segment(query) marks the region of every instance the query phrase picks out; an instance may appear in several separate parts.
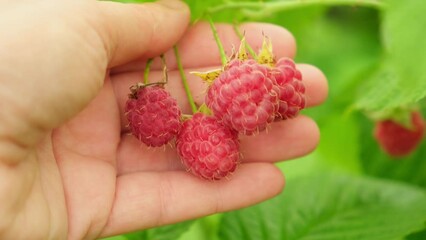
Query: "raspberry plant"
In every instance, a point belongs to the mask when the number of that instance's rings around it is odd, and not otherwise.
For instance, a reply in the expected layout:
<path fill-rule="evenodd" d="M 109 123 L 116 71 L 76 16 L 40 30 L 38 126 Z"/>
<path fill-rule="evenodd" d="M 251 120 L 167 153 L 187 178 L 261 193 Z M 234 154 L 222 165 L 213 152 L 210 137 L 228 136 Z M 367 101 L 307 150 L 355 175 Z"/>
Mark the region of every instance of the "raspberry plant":
<path fill-rule="evenodd" d="M 325 239 L 329 240 L 352 239 L 374 240 L 403 239 L 411 240 L 426 239 L 426 193 L 426 141 L 421 137 L 407 154 L 395 158 L 387 153 L 375 136 L 375 125 L 382 125 L 383 121 L 371 116 L 383 112 L 393 112 L 399 108 L 414 109 L 425 116 L 426 76 L 423 71 L 426 66 L 426 49 L 420 41 L 426 37 L 423 27 L 426 23 L 424 13 L 426 2 L 411 0 L 309 0 L 265 1 L 200 1 L 186 0 L 190 7 L 193 22 L 207 20 L 205 16 L 210 15 L 214 21 L 234 24 L 236 29 L 245 21 L 271 22 L 287 28 L 294 34 L 298 45 L 298 52 L 295 61 L 316 65 L 325 73 L 329 81 L 330 94 L 326 103 L 319 108 L 306 109 L 301 112 L 314 118 L 318 123 L 321 133 L 321 142 L 318 149 L 307 157 L 278 164 L 286 175 L 287 187 L 281 195 L 267 202 L 241 210 L 116 237 L 120 239 L 282 239 Z M 281 101 L 273 121 L 287 121 L 308 104 L 315 93 L 305 69 L 288 61 L 277 59 L 275 68 L 291 77 L 281 79 L 278 88 L 295 90 L 290 101 Z M 263 125 L 247 129 L 240 127 L 242 133 L 257 133 L 273 122 L 268 118 Z M 215 105 L 223 104 L 212 96 L 208 104 L 214 114 Z M 227 66 L 230 52 L 222 52 L 222 65 Z M 211 72 L 202 76 L 209 79 L 218 77 L 218 73 Z M 250 58 L 256 59 L 256 49 L 249 51 Z M 302 79 L 303 87 L 299 83 L 298 71 L 303 72 Z M 222 85 L 209 90 L 217 92 Z M 198 106 L 192 104 L 192 109 L 198 112 Z M 397 119 L 405 125 L 408 121 Z M 215 37 L 220 38 L 220 30 Z"/>

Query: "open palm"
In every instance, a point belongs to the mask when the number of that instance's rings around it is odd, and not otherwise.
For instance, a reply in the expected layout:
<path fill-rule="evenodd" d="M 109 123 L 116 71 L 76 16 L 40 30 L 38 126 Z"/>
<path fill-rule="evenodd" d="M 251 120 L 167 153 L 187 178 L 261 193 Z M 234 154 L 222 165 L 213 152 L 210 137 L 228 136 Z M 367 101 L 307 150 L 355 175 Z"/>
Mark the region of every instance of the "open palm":
<path fill-rule="evenodd" d="M 25 9 L 30 7 L 42 16 L 48 16 L 52 19 L 62 19 L 51 26 L 40 30 L 37 26 L 46 26 L 43 18 L 30 17 L 24 23 L 12 26 L 0 25 L 1 29 L 10 29 L 10 36 L 0 42 L 1 49 L 21 49 L 26 51 L 12 51 L 1 56 L 0 79 L 8 91 L 1 91 L 0 164 L 0 216 L 0 239 L 90 239 L 177 222 L 210 214 L 244 207 L 267 199 L 279 193 L 284 185 L 283 175 L 272 163 L 306 154 L 315 148 L 319 138 L 318 129 L 311 119 L 301 116 L 293 120 L 273 123 L 269 131 L 256 136 L 241 138 L 242 164 L 230 179 L 213 182 L 201 180 L 187 173 L 180 163 L 173 147 L 147 148 L 127 132 L 123 109 L 130 86 L 142 79 L 143 62 L 165 51 L 169 70 L 169 83 L 166 87 L 178 101 L 183 111 L 189 113 L 189 106 L 184 93 L 172 51 L 167 51 L 178 39 L 183 64 L 187 71 L 216 68 L 220 66 L 220 58 L 208 25 L 200 23 L 185 31 L 188 19 L 188 11 L 180 2 L 164 1 L 160 4 L 148 4 L 139 6 L 81 0 L 57 1 L 51 0 L 22 5 L 17 4 L 5 18 L 13 19 L 19 14 L 24 17 Z M 277 26 L 253 23 L 241 25 L 249 42 L 255 49 L 260 47 L 263 33 L 271 37 L 277 57 L 293 57 L 295 53 L 294 39 L 288 32 Z M 325 99 L 327 92 L 325 78 L 319 70 L 309 65 L 299 65 L 307 88 L 307 102 L 309 106 L 317 105 Z M 230 25 L 218 25 L 218 31 L 229 53 L 233 45 L 237 47 L 239 40 Z M 196 101 L 201 104 L 205 87 L 197 78 L 187 74 Z M 153 81 L 162 80 L 161 64 L 155 62 L 149 78 Z M 30 48 L 24 47 L 29 44 L 27 39 L 32 39 Z M 38 31 L 26 31 L 37 27 Z M 145 13 L 136 15 L 136 10 Z M 77 11 L 80 17 L 73 16 Z"/>

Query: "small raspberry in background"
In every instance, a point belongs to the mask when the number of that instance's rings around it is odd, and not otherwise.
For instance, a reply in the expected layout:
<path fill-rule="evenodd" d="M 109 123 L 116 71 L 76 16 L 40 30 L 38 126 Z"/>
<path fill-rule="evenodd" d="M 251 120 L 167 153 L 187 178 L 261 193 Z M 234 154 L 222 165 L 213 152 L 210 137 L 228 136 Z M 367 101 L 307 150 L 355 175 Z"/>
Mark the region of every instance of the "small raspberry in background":
<path fill-rule="evenodd" d="M 177 137 L 176 144 L 178 153 L 184 166 L 194 175 L 207 180 L 218 180 L 226 177 L 236 170 L 240 157 L 238 136 L 236 132 L 220 123 L 215 117 L 206 115 L 202 113 L 195 113 L 192 117 L 184 122 L 182 128 Z"/>
<path fill-rule="evenodd" d="M 177 101 L 159 84 L 152 85 L 152 84 L 145 85 L 141 84 L 137 84 L 131 88 L 132 93 L 130 94 L 125 107 L 125 114 L 129 123 L 129 126 L 133 135 L 148 146 L 155 147 L 159 147 L 165 145 L 175 137 L 180 129 L 181 125 L 180 119 L 181 117 L 181 112 L 177 104 Z"/>
<path fill-rule="evenodd" d="M 403 157 L 408 155 L 414 151 L 417 147 L 421 141 L 423 137 L 425 128 L 425 123 L 421 113 L 417 111 L 410 112 L 410 116 L 408 127 L 399 122 L 395 120 L 391 119 L 384 119 L 376 122 L 374 132 L 374 136 L 377 141 L 381 147 L 385 152 L 391 156 L 396 157 Z"/>

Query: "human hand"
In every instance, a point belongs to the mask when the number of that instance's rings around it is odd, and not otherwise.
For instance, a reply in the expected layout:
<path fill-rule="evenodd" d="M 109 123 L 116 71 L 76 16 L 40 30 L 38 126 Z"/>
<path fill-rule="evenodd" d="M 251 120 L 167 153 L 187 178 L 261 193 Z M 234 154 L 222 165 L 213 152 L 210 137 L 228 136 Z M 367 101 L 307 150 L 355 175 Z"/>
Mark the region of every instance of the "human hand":
<path fill-rule="evenodd" d="M 130 86 L 141 80 L 143 61 L 168 50 L 184 34 L 190 14 L 184 5 L 176 1 L 164 1 L 160 4 L 124 5 L 115 3 L 80 0 L 55 0 L 33 1 L 5 3 L 0 16 L 0 28 L 3 33 L 0 42 L 0 79 L 2 87 L 0 91 L 0 217 L 0 239 L 92 239 L 175 222 L 252 205 L 278 194 L 284 186 L 283 175 L 272 163 L 306 154 L 315 148 L 319 137 L 318 129 L 312 120 L 303 116 L 291 120 L 273 123 L 269 132 L 241 139 L 241 150 L 245 157 L 237 172 L 228 180 L 210 182 L 199 179 L 185 172 L 172 148 L 160 149 L 148 149 L 126 132 L 123 108 Z M 178 43 L 184 67 L 187 71 L 205 69 L 220 65 L 220 58 L 208 25 L 201 23 L 192 27 Z M 246 37 L 249 43 L 256 48 L 261 44 L 262 32 L 271 37 L 277 57 L 295 55 L 295 41 L 288 32 L 279 27 L 265 24 L 245 24 Z M 321 103 L 326 97 L 327 89 L 325 78 L 320 71 L 310 65 L 299 65 L 307 90 L 307 105 L 313 106 Z M 166 55 L 169 71 L 168 90 L 177 98 L 182 109 L 189 113 L 189 107 L 181 84 L 173 55 L 170 50 Z M 230 25 L 217 25 L 226 49 L 230 50 L 232 44 L 237 46 L 239 41 Z M 201 102 L 204 85 L 195 77 L 188 75 L 196 101 Z M 149 78 L 153 81 L 161 80 L 160 64 L 154 65 Z"/>

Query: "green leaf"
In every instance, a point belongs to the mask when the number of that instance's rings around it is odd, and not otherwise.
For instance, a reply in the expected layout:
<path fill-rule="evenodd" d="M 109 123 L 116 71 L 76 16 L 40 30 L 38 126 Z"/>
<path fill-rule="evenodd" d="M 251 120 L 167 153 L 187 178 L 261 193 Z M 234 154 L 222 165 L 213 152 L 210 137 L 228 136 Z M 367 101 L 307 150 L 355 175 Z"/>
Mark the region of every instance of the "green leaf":
<path fill-rule="evenodd" d="M 151 229 L 146 230 L 127 234 L 123 235 L 129 240 L 170 240 L 177 239 L 190 228 L 194 221 L 190 220 L 192 221 L 188 221 L 179 223 Z"/>
<path fill-rule="evenodd" d="M 385 240 L 402 239 L 407 235 L 424 228 L 426 220 L 426 193 L 420 189 L 397 183 L 370 179 L 328 174 L 322 174 L 309 177 L 300 178 L 287 182 L 287 187 L 283 194 L 266 202 L 253 207 L 225 214 L 220 229 L 220 237 L 224 240 L 232 239 L 258 240 L 262 239 L 275 240 L 313 239 L 342 240 Z"/>
<path fill-rule="evenodd" d="M 426 1 L 416 0 L 408 0 L 404 1 L 396 0 L 388 0 L 388 7 L 385 12 L 382 26 L 383 39 L 386 49 L 382 66 L 379 70 L 370 80 L 369 84 L 364 89 L 367 91 L 362 91 L 356 104 L 358 108 L 371 111 L 393 108 L 415 103 L 426 96 L 426 74 L 424 70 L 426 66 L 426 48 L 421 39 L 426 39 L 426 32 L 423 30 L 426 25 L 426 19 L 423 14 L 426 10 Z"/>
<path fill-rule="evenodd" d="M 222 214 L 215 214 L 209 216 L 198 219 L 191 227 L 190 230 L 181 235 L 179 239 L 177 240 L 201 240 L 199 239 L 206 240 L 221 240 L 217 238 L 217 233 Z"/>
<path fill-rule="evenodd" d="M 425 229 L 424 229 L 421 231 L 413 233 L 409 235 L 404 239 L 407 240 L 425 240 L 426 238 L 426 227 L 425 225 Z"/>

